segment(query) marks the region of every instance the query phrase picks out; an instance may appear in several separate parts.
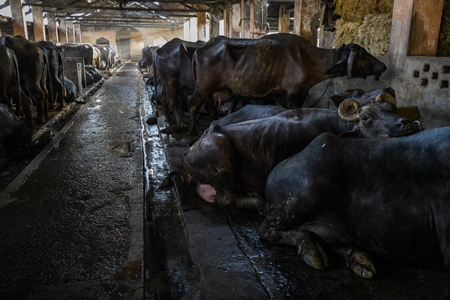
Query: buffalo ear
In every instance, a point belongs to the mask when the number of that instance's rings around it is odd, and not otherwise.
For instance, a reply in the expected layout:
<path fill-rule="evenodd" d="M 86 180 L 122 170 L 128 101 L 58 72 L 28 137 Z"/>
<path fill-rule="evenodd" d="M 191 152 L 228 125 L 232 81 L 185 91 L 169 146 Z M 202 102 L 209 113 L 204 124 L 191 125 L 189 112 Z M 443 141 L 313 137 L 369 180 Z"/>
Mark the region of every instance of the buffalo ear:
<path fill-rule="evenodd" d="M 338 135 L 339 137 L 344 138 L 360 138 L 362 137 L 360 131 L 356 129 L 353 129 L 353 130 L 346 132 L 344 132 Z"/>
<path fill-rule="evenodd" d="M 333 95 L 330 97 L 332 101 L 336 107 L 337 109 L 341 103 L 345 100 L 345 97 L 341 95 Z"/>
<path fill-rule="evenodd" d="M 342 74 L 345 74 L 347 66 L 346 61 L 345 62 L 339 61 L 326 72 L 327 75 L 336 76 L 338 76 Z"/>
<path fill-rule="evenodd" d="M 335 55 L 334 53 L 335 57 L 336 63 L 332 62 L 335 64 L 325 73 L 332 76 L 334 76 L 332 75 L 338 76 L 342 74 L 346 74 L 347 66 L 347 60 L 349 51 L 347 45 L 343 44 L 341 44 L 336 50 Z"/>

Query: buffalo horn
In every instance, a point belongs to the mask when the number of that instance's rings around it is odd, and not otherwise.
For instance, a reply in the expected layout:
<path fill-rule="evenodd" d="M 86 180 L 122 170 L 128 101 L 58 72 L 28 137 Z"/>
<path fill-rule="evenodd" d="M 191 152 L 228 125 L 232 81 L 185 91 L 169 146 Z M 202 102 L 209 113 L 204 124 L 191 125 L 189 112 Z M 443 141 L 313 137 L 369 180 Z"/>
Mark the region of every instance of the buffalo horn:
<path fill-rule="evenodd" d="M 348 58 L 347 67 L 347 78 L 350 79 L 352 78 L 352 72 L 353 64 L 355 59 L 356 53 L 357 55 L 357 50 L 351 50 L 351 51 Z"/>
<path fill-rule="evenodd" d="M 391 94 L 387 93 L 382 93 L 376 96 L 378 97 L 375 98 L 375 102 L 386 102 L 390 103 L 395 106 L 396 106 L 396 100 Z"/>
<path fill-rule="evenodd" d="M 360 103 L 357 101 L 348 99 L 344 101 L 339 105 L 338 112 L 339 116 L 343 119 L 351 122 L 358 121 L 359 119 L 357 112 L 358 108 L 360 107 Z"/>

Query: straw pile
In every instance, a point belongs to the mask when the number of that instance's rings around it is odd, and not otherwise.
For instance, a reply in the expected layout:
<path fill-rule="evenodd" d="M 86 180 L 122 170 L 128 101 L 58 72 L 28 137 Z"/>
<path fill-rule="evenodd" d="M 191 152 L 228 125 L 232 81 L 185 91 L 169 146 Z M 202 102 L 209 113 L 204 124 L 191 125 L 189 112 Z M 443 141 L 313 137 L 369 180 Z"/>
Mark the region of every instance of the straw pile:
<path fill-rule="evenodd" d="M 392 18 L 393 0 L 341 0 L 336 3 L 335 13 L 341 15 L 341 19 L 336 22 L 336 35 L 333 43 L 333 47 L 337 47 L 343 43 L 347 44 L 354 43 L 361 45 L 370 53 L 377 56 L 382 56 L 386 54 L 388 50 Z"/>

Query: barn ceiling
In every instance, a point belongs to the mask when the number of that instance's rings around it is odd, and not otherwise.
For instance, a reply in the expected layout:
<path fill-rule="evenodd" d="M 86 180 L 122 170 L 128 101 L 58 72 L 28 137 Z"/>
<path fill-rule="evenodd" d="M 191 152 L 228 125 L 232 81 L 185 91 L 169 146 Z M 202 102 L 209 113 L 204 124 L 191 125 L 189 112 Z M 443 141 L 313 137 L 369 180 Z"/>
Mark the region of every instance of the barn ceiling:
<path fill-rule="evenodd" d="M 183 23 L 192 17 L 196 17 L 198 12 L 209 12 L 213 9 L 218 6 L 223 8 L 226 0 L 143 0 L 136 1 L 116 0 L 25 0 L 24 6 L 30 6 L 41 7 L 44 12 L 54 13 L 56 17 L 74 21 L 84 25 L 111 26 L 125 26 L 157 28 L 166 27 L 172 27 Z M 271 9 L 268 10 L 268 17 L 273 19 L 278 16 L 278 10 L 276 7 L 283 3 L 291 3 L 293 7 L 293 0 L 275 0 L 269 1 Z M 239 0 L 228 0 L 228 2 L 235 3 L 239 3 Z"/>

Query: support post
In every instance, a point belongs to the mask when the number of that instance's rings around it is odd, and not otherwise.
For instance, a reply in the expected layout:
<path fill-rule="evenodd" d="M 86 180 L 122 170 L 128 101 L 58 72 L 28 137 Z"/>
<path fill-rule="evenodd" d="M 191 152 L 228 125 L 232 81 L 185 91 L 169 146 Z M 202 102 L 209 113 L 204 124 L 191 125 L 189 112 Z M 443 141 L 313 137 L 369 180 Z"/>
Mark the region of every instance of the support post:
<path fill-rule="evenodd" d="M 57 43 L 58 41 L 58 35 L 56 22 L 54 13 L 49 13 L 49 12 L 47 13 L 48 29 L 49 33 L 48 40 L 54 43 Z"/>
<path fill-rule="evenodd" d="M 28 35 L 26 33 L 26 23 L 25 25 L 22 7 L 21 0 L 10 0 L 10 5 L 12 17 L 13 28 L 13 32 L 14 36 L 21 36 L 27 39 L 28 39 Z"/>
<path fill-rule="evenodd" d="M 281 5 L 279 10 L 278 27 L 278 31 L 281 33 L 289 33 L 290 17 L 290 12 L 286 11 L 286 7 L 285 5 Z"/>
<path fill-rule="evenodd" d="M 440 33 L 441 17 L 443 12 L 444 0 L 434 0 L 424 1 L 414 0 L 411 24 L 411 33 L 409 41 L 409 45 L 408 56 L 436 56 L 438 48 L 439 34 Z"/>
<path fill-rule="evenodd" d="M 32 6 L 34 7 L 31 7 L 33 22 L 33 26 L 34 38 L 36 42 L 45 40 L 44 22 L 43 20 L 42 7 L 38 7 Z"/>
<path fill-rule="evenodd" d="M 319 18 L 320 4 L 320 0 L 295 0 L 294 5 L 294 24 L 293 33 L 301 36 L 309 40 L 313 45 L 317 45 L 317 29 L 320 25 Z"/>
<path fill-rule="evenodd" d="M 206 28 L 206 13 L 202 12 L 198 13 L 197 14 L 197 32 L 198 40 L 205 41 L 207 41 Z"/>

